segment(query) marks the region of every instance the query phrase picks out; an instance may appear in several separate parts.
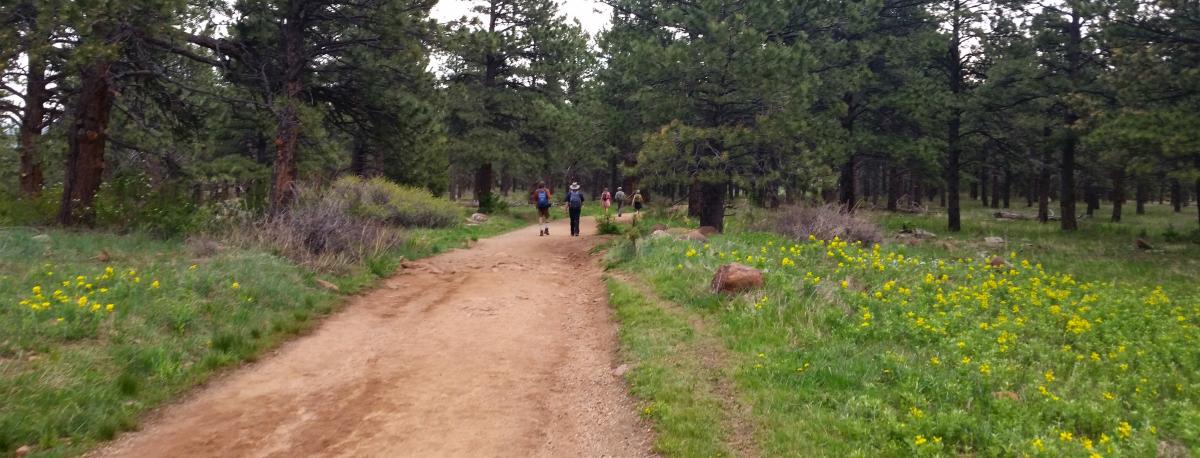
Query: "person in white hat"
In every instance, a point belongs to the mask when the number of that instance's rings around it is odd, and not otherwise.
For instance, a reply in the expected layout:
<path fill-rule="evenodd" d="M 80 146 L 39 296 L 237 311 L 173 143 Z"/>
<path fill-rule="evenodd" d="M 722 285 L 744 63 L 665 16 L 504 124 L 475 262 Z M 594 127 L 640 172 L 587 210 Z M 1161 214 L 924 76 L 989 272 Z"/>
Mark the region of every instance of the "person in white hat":
<path fill-rule="evenodd" d="M 577 182 L 573 182 L 569 187 L 565 200 L 570 218 L 571 236 L 580 236 L 580 217 L 584 198 L 583 194 L 580 190 L 580 186 Z"/>

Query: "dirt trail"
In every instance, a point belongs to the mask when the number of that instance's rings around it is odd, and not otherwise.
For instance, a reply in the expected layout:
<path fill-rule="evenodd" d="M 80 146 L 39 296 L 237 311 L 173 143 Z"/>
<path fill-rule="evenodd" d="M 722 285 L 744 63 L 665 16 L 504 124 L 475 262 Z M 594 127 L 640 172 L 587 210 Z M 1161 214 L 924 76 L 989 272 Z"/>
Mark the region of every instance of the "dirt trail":
<path fill-rule="evenodd" d="M 476 246 L 416 262 L 373 292 L 357 298 L 307 336 L 283 345 L 275 354 L 214 381 L 185 400 L 161 411 L 138 432 L 128 434 L 91 455 L 133 457 L 236 456 L 262 457 L 325 456 L 624 456 L 649 456 L 650 436 L 646 425 L 640 421 L 620 379 L 614 376 L 616 335 L 597 263 L 587 252 L 594 244 L 594 222 L 584 219 L 584 237 L 570 237 L 565 219 L 552 224 L 552 237 L 539 237 L 535 226 L 479 242 Z"/>

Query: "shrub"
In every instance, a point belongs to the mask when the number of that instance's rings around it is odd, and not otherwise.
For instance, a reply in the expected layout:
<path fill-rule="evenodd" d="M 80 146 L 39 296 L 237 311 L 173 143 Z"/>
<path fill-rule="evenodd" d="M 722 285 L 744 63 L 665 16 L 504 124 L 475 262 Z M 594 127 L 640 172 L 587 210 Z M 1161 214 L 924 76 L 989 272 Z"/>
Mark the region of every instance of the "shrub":
<path fill-rule="evenodd" d="M 365 180 L 358 177 L 348 176 L 335 181 L 327 195 L 317 197 L 333 199 L 337 204 L 342 206 L 351 214 L 378 222 L 398 226 L 432 228 L 453 226 L 459 222 L 462 212 L 458 206 L 448 200 L 437 198 L 425 189 L 402 186 L 381 178 Z"/>
<path fill-rule="evenodd" d="M 836 236 L 839 240 L 852 242 L 857 241 L 867 244 L 880 242 L 883 238 L 883 232 L 876 224 L 843 211 L 835 204 L 816 207 L 807 207 L 797 206 L 787 207 L 779 211 L 774 221 L 773 231 L 800 240 L 807 239 L 810 235 L 820 240 L 833 240 Z"/>
<path fill-rule="evenodd" d="M 612 216 L 602 216 L 596 220 L 597 222 L 597 232 L 601 235 L 618 235 L 622 233 L 620 225 L 616 223 Z"/>
<path fill-rule="evenodd" d="M 32 198 L 19 197 L 0 192 L 0 226 L 40 226 L 52 223 L 56 216 L 61 196 L 61 189 L 48 188 L 36 197 Z"/>
<path fill-rule="evenodd" d="M 370 259 L 377 259 L 404 243 L 404 237 L 400 229 L 379 220 L 362 216 L 349 211 L 343 200 L 330 195 L 320 196 L 313 191 L 306 191 L 294 206 L 282 214 L 263 218 L 244 229 L 232 231 L 229 237 L 233 243 L 250 247 L 263 247 L 299 263 L 321 271 L 341 272 L 351 266 L 361 264 Z"/>

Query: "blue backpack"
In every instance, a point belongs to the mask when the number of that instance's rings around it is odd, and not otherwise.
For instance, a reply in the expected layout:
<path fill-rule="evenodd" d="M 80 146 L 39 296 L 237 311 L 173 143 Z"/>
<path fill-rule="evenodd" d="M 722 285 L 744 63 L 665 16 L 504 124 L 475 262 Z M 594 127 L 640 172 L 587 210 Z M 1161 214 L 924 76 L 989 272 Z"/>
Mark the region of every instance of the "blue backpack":
<path fill-rule="evenodd" d="M 582 205 L 582 193 L 577 191 L 572 191 L 568 196 L 569 204 L 571 208 L 580 208 Z"/>
<path fill-rule="evenodd" d="M 551 206 L 548 193 L 546 190 L 537 190 L 537 203 L 538 207 L 543 208 L 547 208 Z"/>

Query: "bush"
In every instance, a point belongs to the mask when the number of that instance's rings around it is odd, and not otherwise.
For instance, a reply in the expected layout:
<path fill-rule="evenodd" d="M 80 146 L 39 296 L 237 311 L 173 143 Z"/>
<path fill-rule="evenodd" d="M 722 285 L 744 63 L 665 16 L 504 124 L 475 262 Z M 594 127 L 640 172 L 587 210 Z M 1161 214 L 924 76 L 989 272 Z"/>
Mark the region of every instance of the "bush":
<path fill-rule="evenodd" d="M 597 232 L 601 235 L 618 235 L 622 233 L 622 230 L 620 225 L 616 223 L 612 216 L 602 216 L 597 219 Z"/>
<path fill-rule="evenodd" d="M 229 236 L 231 242 L 243 246 L 264 248 L 319 271 L 341 273 L 353 266 L 384 257 L 388 252 L 401 246 L 405 240 L 401 229 L 386 222 L 351 211 L 344 197 L 333 192 L 322 194 L 315 190 L 302 190 L 300 199 L 287 211 L 278 215 L 265 217 L 243 229 L 232 231 Z"/>
<path fill-rule="evenodd" d="M 376 178 L 368 180 L 348 175 L 336 181 L 329 190 L 327 198 L 331 198 L 344 207 L 351 214 L 378 222 L 397 226 L 431 228 L 448 227 L 457 224 L 462 214 L 462 210 L 452 202 L 434 196 L 426 190 L 398 185 L 382 178 Z"/>
<path fill-rule="evenodd" d="M 865 244 L 877 243 L 883 240 L 883 232 L 876 224 L 843 211 L 835 204 L 816 207 L 791 206 L 780 210 L 775 218 L 773 231 L 800 240 L 807 239 L 810 235 L 820 240 L 833 240 L 836 236 L 839 240 L 851 242 L 859 241 Z"/>
<path fill-rule="evenodd" d="M 40 226 L 50 224 L 55 220 L 61 198 L 61 189 L 47 188 L 35 198 L 24 198 L 0 193 L 0 226 Z"/>

